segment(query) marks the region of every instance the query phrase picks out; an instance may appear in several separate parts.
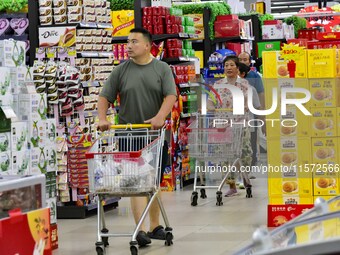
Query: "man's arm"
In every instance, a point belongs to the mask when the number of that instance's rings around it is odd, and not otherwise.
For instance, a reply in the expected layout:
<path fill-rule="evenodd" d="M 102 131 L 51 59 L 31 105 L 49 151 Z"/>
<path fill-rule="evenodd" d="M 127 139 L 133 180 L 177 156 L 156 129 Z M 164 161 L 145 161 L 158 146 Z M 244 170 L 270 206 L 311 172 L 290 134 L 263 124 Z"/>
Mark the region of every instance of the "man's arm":
<path fill-rule="evenodd" d="M 264 110 L 265 108 L 265 96 L 263 92 L 258 94 L 260 103 L 261 104 L 261 108 L 259 109 Z"/>
<path fill-rule="evenodd" d="M 98 128 L 100 131 L 104 131 L 110 129 L 110 126 L 113 124 L 108 121 L 107 120 L 107 112 L 109 107 L 109 103 L 107 99 L 105 97 L 99 96 L 98 98 L 98 102 L 97 104 L 99 121 L 98 124 Z"/>
<path fill-rule="evenodd" d="M 150 119 L 145 121 L 144 123 L 149 123 L 152 125 L 152 129 L 158 129 L 162 127 L 163 127 L 165 119 L 170 112 L 171 112 L 172 108 L 175 103 L 177 99 L 177 96 L 173 95 L 169 95 L 165 97 L 160 109 L 156 116 Z"/>

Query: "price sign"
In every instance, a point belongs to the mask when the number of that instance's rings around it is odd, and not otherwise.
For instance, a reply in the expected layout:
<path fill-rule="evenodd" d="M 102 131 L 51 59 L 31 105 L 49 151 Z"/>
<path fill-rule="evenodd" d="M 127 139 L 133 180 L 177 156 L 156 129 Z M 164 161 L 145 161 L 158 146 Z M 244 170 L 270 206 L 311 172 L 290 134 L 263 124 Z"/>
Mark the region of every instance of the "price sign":
<path fill-rule="evenodd" d="M 304 47 L 301 47 L 295 44 L 289 43 L 291 44 L 284 44 L 280 53 L 281 53 L 281 56 L 280 56 L 282 59 L 290 61 L 291 60 L 296 61 L 300 59 L 300 55 L 301 57 L 304 53 Z"/>

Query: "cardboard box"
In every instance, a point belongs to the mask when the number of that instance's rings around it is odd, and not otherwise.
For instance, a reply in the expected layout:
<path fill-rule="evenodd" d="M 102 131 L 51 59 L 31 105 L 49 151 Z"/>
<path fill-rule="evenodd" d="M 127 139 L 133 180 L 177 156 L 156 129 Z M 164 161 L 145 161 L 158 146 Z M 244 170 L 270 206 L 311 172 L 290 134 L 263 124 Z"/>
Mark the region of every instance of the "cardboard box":
<path fill-rule="evenodd" d="M 327 138 L 312 138 L 312 163 L 317 164 L 330 164 L 334 165 L 338 163 L 338 154 L 337 156 L 338 148 L 338 138 L 334 137 L 331 137 Z M 318 172 L 317 171 L 316 171 L 313 172 L 314 174 Z M 318 173 L 319 172 L 323 169 L 319 169 Z"/>
<path fill-rule="evenodd" d="M 52 198 L 46 199 L 46 205 L 49 209 L 50 207 L 50 220 L 51 224 L 55 224 L 57 221 L 57 198 L 56 197 Z"/>
<path fill-rule="evenodd" d="M 314 196 L 308 196 L 290 195 L 281 195 L 277 196 L 273 195 L 271 196 L 269 196 L 269 204 L 272 205 L 289 205 L 308 204 L 314 204 L 313 197 Z"/>
<path fill-rule="evenodd" d="M 303 213 L 314 206 L 313 204 L 301 204 L 297 205 L 268 205 L 268 221 L 267 223 L 268 227 L 277 227 L 285 223 Z"/>
<path fill-rule="evenodd" d="M 282 25 L 282 20 L 266 20 L 262 23 L 265 25 Z"/>
<path fill-rule="evenodd" d="M 274 166 L 286 166 L 285 170 L 291 170 L 288 172 L 284 171 L 272 172 L 268 172 L 268 177 L 275 178 L 295 178 L 299 177 L 304 178 L 309 178 L 312 176 L 310 170 L 299 167 L 311 163 L 311 142 L 310 138 L 284 137 L 278 139 L 276 138 L 268 139 L 267 144 L 267 150 L 268 164 Z"/>
<path fill-rule="evenodd" d="M 0 133 L 0 152 L 5 152 L 10 151 L 12 150 L 11 139 L 11 133 L 9 132 L 3 132 L 5 133 Z"/>
<path fill-rule="evenodd" d="M 300 59 L 295 62 L 295 66 L 289 64 L 288 66 L 288 62 L 280 57 L 280 52 L 276 51 L 266 51 L 262 53 L 263 65 L 264 69 L 263 70 L 263 77 L 266 78 L 307 78 L 307 67 L 306 63 L 307 61 L 306 54 L 303 54 Z"/>
<path fill-rule="evenodd" d="M 20 151 L 24 150 L 28 148 L 28 123 L 26 122 L 12 122 L 11 131 L 11 136 L 10 134 L 11 139 L 12 151 Z"/>
<path fill-rule="evenodd" d="M 19 113 L 18 111 L 19 116 L 18 117 L 19 121 L 35 121 L 44 120 L 46 119 L 47 109 L 47 101 L 46 94 L 20 94 L 19 97 Z"/>
<path fill-rule="evenodd" d="M 279 25 L 263 25 L 262 28 L 262 38 L 263 40 L 268 39 L 283 39 L 284 37 L 284 30 L 282 24 L 277 24 Z"/>
<path fill-rule="evenodd" d="M 304 47 L 306 47 L 307 49 L 308 45 L 308 39 L 300 38 L 296 39 L 289 39 L 287 40 L 287 44 L 291 44 L 290 43 L 294 44 Z"/>
<path fill-rule="evenodd" d="M 338 175 L 339 174 L 335 173 L 332 174 L 328 172 L 328 173 L 323 176 L 315 174 L 313 178 L 313 181 L 314 195 L 321 196 L 334 196 L 339 195 L 339 180 Z M 328 167 L 323 170 L 329 171 Z"/>
<path fill-rule="evenodd" d="M 224 20 L 222 21 L 215 21 L 214 26 L 215 32 L 215 36 L 216 38 L 225 37 L 237 37 L 245 33 L 243 32 L 244 28 L 244 21 L 242 20 Z"/>
<path fill-rule="evenodd" d="M 235 52 L 236 55 L 238 55 L 243 52 L 242 48 L 242 44 L 240 43 L 235 43 L 229 42 L 225 44 L 226 48 Z"/>
<path fill-rule="evenodd" d="M 340 106 L 340 79 L 336 78 L 330 79 L 324 79 L 321 78 L 317 79 L 309 79 L 309 84 L 311 95 L 311 106 L 314 107 L 333 107 Z"/>
<path fill-rule="evenodd" d="M 307 46 L 309 50 L 310 49 L 327 49 L 336 48 L 340 48 L 340 41 L 309 41 Z"/>
<path fill-rule="evenodd" d="M 319 49 L 317 50 L 307 50 L 308 62 L 308 77 L 311 78 L 331 78 L 338 77 L 340 76 L 339 63 L 339 53 L 338 49 Z"/>
<path fill-rule="evenodd" d="M 313 194 L 312 180 L 312 176 L 311 174 L 309 178 L 273 178 L 268 176 L 268 192 L 269 196 L 276 195 L 274 196 L 281 195 L 291 195 L 308 196 L 312 196 Z"/>
<path fill-rule="evenodd" d="M 118 11 L 112 11 L 111 14 L 112 19 L 113 31 L 112 36 L 128 36 L 131 29 L 135 28 L 134 17 L 134 11 L 132 10 L 122 10 Z"/>
<path fill-rule="evenodd" d="M 219 15 L 216 17 L 216 21 L 227 21 L 234 20 L 238 20 L 238 15 L 232 14 L 228 15 Z"/>
<path fill-rule="evenodd" d="M 273 114 L 266 116 L 266 134 L 268 138 L 274 138 L 295 137 L 303 138 L 306 137 L 310 137 L 311 133 L 311 116 L 306 115 L 300 111 L 297 107 L 291 106 L 286 107 L 286 115 L 281 115 L 281 110 L 277 109 Z M 310 107 L 306 109 L 310 112 Z M 269 142 L 267 139 L 267 143 Z"/>
<path fill-rule="evenodd" d="M 196 27 L 202 27 L 204 26 L 203 19 L 203 14 L 186 14 L 188 15 L 184 15 L 192 18 L 193 18 L 195 28 Z M 217 17 L 218 19 L 218 16 Z"/>
<path fill-rule="evenodd" d="M 39 47 L 51 47 L 55 46 L 64 47 L 71 47 L 75 45 L 76 41 L 76 28 L 77 27 L 73 26 L 53 27 L 55 26 L 51 27 L 39 27 L 38 34 L 39 32 Z"/>
<path fill-rule="evenodd" d="M 281 48 L 281 41 L 274 41 L 272 42 L 258 42 L 257 45 L 257 56 L 258 58 L 262 58 L 262 52 L 267 51 L 279 51 Z"/>
<path fill-rule="evenodd" d="M 7 67 L 0 67 L 0 74 L 1 72 L 0 79 L 0 106 L 3 105 L 11 105 L 12 103 L 11 83 L 11 79 L 10 68 Z"/>
<path fill-rule="evenodd" d="M 21 151 L 12 151 L 11 155 L 12 167 L 12 174 L 17 175 L 29 175 L 29 165 L 30 155 L 30 151 L 26 149 L 25 149 Z"/>
<path fill-rule="evenodd" d="M 25 213 L 21 213 L 20 210 L 12 210 L 10 217 L 0 220 L 0 241 L 0 254 L 38 254 L 51 255 L 52 253 L 51 249 L 50 228 L 50 215 L 49 208 L 44 208 Z M 42 253 L 34 248 L 39 246 L 39 242 L 45 243 L 43 253 Z"/>
<path fill-rule="evenodd" d="M 195 29 L 195 34 L 198 35 L 198 38 L 195 38 L 195 40 L 203 40 L 205 38 L 204 33 L 204 27 L 200 27 L 196 26 L 194 27 Z"/>
<path fill-rule="evenodd" d="M 340 32 L 320 32 L 316 34 L 316 39 L 321 41 L 334 40 L 339 40 L 340 38 Z"/>
<path fill-rule="evenodd" d="M 311 120 L 311 136 L 314 137 L 333 137 L 337 136 L 337 108 L 334 107 L 330 108 L 325 107 L 321 108 L 312 108 L 311 111 L 312 115 Z"/>
<path fill-rule="evenodd" d="M 9 151 L 5 152 L 0 152 L 0 171 L 1 175 L 8 175 L 12 174 L 12 167 L 11 152 Z"/>
<path fill-rule="evenodd" d="M 0 66 L 7 67 L 11 67 L 24 66 L 26 63 L 26 45 L 24 41 L 7 40 L 4 40 L 0 41 Z"/>

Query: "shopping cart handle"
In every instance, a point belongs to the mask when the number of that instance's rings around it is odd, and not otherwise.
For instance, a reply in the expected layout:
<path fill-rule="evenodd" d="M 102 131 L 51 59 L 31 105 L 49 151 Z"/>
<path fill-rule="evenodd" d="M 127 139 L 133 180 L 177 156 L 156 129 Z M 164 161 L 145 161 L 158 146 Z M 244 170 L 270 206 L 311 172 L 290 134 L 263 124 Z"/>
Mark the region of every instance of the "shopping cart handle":
<path fill-rule="evenodd" d="M 150 128 L 153 126 L 150 124 L 120 124 L 116 125 L 111 125 L 110 129 L 131 129 L 146 128 Z"/>

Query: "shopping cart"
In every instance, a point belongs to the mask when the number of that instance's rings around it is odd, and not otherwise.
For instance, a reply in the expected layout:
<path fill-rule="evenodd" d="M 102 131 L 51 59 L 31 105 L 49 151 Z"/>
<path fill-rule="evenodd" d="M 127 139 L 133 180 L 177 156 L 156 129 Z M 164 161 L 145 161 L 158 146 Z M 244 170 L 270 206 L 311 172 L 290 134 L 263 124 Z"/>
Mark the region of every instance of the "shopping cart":
<path fill-rule="evenodd" d="M 198 194 L 197 189 L 199 188 L 203 199 L 207 197 L 205 189 L 217 189 L 216 196 L 217 201 L 216 205 L 220 206 L 223 205 L 222 198 L 222 192 L 221 190 L 228 177 L 233 173 L 239 172 L 237 166 L 241 166 L 242 145 L 243 129 L 243 125 L 231 125 L 231 119 L 235 120 L 236 117 L 230 112 L 220 110 L 217 114 L 201 115 L 197 115 L 196 119 L 187 128 L 189 135 L 188 134 L 189 153 L 190 157 L 195 159 L 195 165 L 194 188 L 191 198 L 191 206 L 197 206 Z M 203 172 L 206 172 L 213 168 L 218 172 L 222 172 L 226 174 L 218 186 L 212 186 L 204 185 L 203 176 Z M 246 197 L 248 198 L 252 197 L 251 185 L 247 174 L 243 170 L 240 173 L 246 188 Z M 225 164 L 219 168 L 215 166 L 209 166 L 209 162 L 212 163 L 224 162 Z M 197 185 L 197 178 L 199 174 L 201 186 Z M 204 169 L 201 169 L 200 163 L 202 162 L 205 164 Z M 241 118 L 245 119 L 246 115 Z"/>
<path fill-rule="evenodd" d="M 323 255 L 340 254 L 340 235 L 339 231 L 340 227 L 340 195 L 327 201 L 320 197 L 316 199 L 315 204 L 313 208 L 275 229 L 271 231 L 265 228 L 259 228 L 253 233 L 252 242 L 248 245 L 232 255 L 305 255 Z"/>
<path fill-rule="evenodd" d="M 132 255 L 138 254 L 136 237 L 141 225 L 145 218 L 149 210 L 152 203 L 157 199 L 166 227 L 165 229 L 166 235 L 165 245 L 170 246 L 172 243 L 173 236 L 164 207 L 159 197 L 160 188 L 160 171 L 165 129 L 155 130 L 149 129 L 152 125 L 144 124 L 133 125 L 129 124 L 127 125 L 115 125 L 108 131 L 101 134 L 90 149 L 86 154 L 88 160 L 90 192 L 98 195 L 97 208 L 97 235 L 96 250 L 98 255 L 105 254 L 105 248 L 108 244 L 108 237 L 127 236 L 132 236 L 130 243 L 130 250 Z M 149 198 L 147 205 L 139 221 L 132 234 L 110 234 L 106 227 L 103 207 L 102 203 L 107 195 L 119 197 L 145 196 Z"/>

